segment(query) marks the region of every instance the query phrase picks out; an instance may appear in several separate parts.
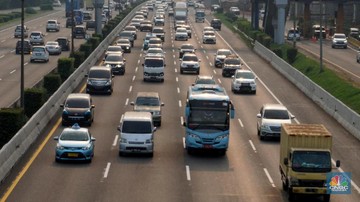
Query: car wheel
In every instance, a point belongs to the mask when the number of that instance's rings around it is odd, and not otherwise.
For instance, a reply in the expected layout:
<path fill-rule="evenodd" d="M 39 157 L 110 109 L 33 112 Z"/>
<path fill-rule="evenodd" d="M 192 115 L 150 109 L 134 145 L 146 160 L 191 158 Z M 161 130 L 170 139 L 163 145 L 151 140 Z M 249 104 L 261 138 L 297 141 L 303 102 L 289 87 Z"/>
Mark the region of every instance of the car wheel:
<path fill-rule="evenodd" d="M 256 94 L 256 90 L 255 90 L 251 93 L 255 95 Z"/>
<path fill-rule="evenodd" d="M 189 155 L 193 155 L 194 154 L 194 150 L 190 148 L 187 148 L 187 152 Z"/>
<path fill-rule="evenodd" d="M 180 70 L 180 74 L 183 74 L 184 73 L 183 70 Z"/>
<path fill-rule="evenodd" d="M 226 149 L 221 149 L 223 150 L 219 150 L 218 153 L 220 156 L 225 156 L 226 152 Z"/>
<path fill-rule="evenodd" d="M 119 150 L 119 155 L 120 157 L 124 156 L 124 153 L 120 151 Z"/>
<path fill-rule="evenodd" d="M 154 156 L 154 153 L 152 152 L 147 155 L 151 158 Z"/>
<path fill-rule="evenodd" d="M 56 158 L 55 157 L 55 162 L 60 163 L 62 161 L 60 159 Z"/>

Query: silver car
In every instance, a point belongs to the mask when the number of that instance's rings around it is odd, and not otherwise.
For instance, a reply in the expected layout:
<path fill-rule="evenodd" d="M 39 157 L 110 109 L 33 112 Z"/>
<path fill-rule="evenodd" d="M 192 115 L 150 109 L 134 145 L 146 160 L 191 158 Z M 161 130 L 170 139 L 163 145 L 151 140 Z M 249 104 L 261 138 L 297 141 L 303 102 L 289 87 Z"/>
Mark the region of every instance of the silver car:
<path fill-rule="evenodd" d="M 48 54 L 53 54 L 60 55 L 62 51 L 62 49 L 58 42 L 54 41 L 48 41 L 45 46 L 47 50 L 50 53 Z"/>
<path fill-rule="evenodd" d="M 135 102 L 131 102 L 130 104 L 134 106 L 134 111 L 140 111 L 151 112 L 153 120 L 154 125 L 159 126 L 161 126 L 161 118 L 162 116 L 161 111 L 161 107 L 165 104 L 161 102 L 159 94 L 156 92 L 138 92 L 137 95 Z"/>
<path fill-rule="evenodd" d="M 34 31 L 30 33 L 29 39 L 31 44 L 33 45 L 35 44 L 44 45 L 44 36 L 45 36 L 42 32 L 38 31 Z"/>
<path fill-rule="evenodd" d="M 34 62 L 38 61 L 47 62 L 49 61 L 49 54 L 45 47 L 46 46 L 34 46 L 32 50 L 32 55 L 31 53 L 30 61 L 31 63 Z"/>

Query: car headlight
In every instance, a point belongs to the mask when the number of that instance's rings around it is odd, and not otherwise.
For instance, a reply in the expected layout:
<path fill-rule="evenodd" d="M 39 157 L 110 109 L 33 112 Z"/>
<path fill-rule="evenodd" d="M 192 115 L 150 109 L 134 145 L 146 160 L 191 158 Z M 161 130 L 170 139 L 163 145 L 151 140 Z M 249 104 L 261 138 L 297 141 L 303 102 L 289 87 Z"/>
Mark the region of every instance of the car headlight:
<path fill-rule="evenodd" d="M 268 130 L 269 132 L 270 128 L 268 125 L 263 124 L 262 126 L 261 124 L 261 129 L 264 130 Z"/>
<path fill-rule="evenodd" d="M 92 85 L 92 81 L 90 79 L 89 81 L 88 79 L 87 84 Z"/>
<path fill-rule="evenodd" d="M 106 81 L 105 85 L 111 85 L 111 80 L 107 80 L 109 81 Z"/>
<path fill-rule="evenodd" d="M 199 67 L 199 65 L 200 64 L 196 63 L 195 62 L 194 67 Z"/>
<path fill-rule="evenodd" d="M 110 64 L 106 64 L 106 67 L 111 67 L 111 65 Z"/>
<path fill-rule="evenodd" d="M 190 133 L 186 134 L 191 138 L 195 139 L 195 141 L 201 141 L 201 138 L 198 136 L 194 134 Z"/>
<path fill-rule="evenodd" d="M 152 143 L 153 141 L 153 139 L 147 139 L 145 143 L 148 144 Z"/>
<path fill-rule="evenodd" d="M 347 43 L 347 40 L 345 40 L 344 43 Z"/>
<path fill-rule="evenodd" d="M 241 84 L 241 81 L 237 80 L 234 82 L 237 84 Z"/>
<path fill-rule="evenodd" d="M 300 185 L 299 184 L 299 180 L 296 178 L 291 178 L 290 181 L 291 185 L 296 186 Z"/>
<path fill-rule="evenodd" d="M 127 143 L 127 139 L 123 138 L 121 138 L 120 141 L 120 143 Z"/>
<path fill-rule="evenodd" d="M 215 141 L 220 141 L 228 137 L 228 134 L 224 134 L 224 135 L 217 136 L 215 139 Z"/>
<path fill-rule="evenodd" d="M 187 65 L 183 63 L 181 63 L 180 66 L 183 67 L 187 67 Z"/>
<path fill-rule="evenodd" d="M 160 111 L 155 111 L 154 110 L 153 115 L 160 115 L 161 114 Z"/>
<path fill-rule="evenodd" d="M 65 108 L 63 111 L 63 115 L 68 115 L 68 112 Z"/>
<path fill-rule="evenodd" d="M 89 142 L 86 146 L 82 147 L 82 150 L 89 150 L 91 148 L 91 144 Z"/>
<path fill-rule="evenodd" d="M 91 115 L 91 111 L 89 110 L 88 109 L 85 113 L 85 116 L 90 116 Z"/>
<path fill-rule="evenodd" d="M 63 146 L 58 143 L 57 144 L 56 149 L 61 150 L 65 149 L 64 148 Z"/>

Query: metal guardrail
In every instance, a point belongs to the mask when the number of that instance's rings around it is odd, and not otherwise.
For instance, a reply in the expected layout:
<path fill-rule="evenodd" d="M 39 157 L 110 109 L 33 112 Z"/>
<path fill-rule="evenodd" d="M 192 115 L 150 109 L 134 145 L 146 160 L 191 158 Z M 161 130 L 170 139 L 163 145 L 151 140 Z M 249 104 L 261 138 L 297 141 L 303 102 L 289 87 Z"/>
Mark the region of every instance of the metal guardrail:
<path fill-rule="evenodd" d="M 109 44 L 113 42 L 120 32 L 135 15 L 135 12 L 146 3 L 144 3 L 139 5 L 130 12 L 98 46 L 89 56 L 59 88 L 47 101 L 30 119 L 0 151 L 0 181 L 3 181 L 13 167 L 23 155 L 36 140 L 52 118 L 58 113 L 60 104 L 64 102 L 67 96 L 77 88 L 83 80 L 85 75 L 90 67 L 95 65 L 102 57 Z"/>

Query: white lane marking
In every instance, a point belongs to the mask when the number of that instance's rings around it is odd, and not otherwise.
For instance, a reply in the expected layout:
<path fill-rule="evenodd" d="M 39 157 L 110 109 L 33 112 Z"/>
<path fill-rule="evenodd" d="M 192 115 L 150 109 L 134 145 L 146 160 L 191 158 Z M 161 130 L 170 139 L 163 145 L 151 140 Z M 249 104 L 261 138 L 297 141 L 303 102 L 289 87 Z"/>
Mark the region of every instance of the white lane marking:
<path fill-rule="evenodd" d="M 15 52 L 15 49 L 10 51 L 11 53 Z"/>
<path fill-rule="evenodd" d="M 118 141 L 119 135 L 116 135 L 113 142 L 112 146 L 116 146 Z"/>
<path fill-rule="evenodd" d="M 177 93 L 180 93 L 180 89 L 181 88 L 177 87 Z"/>
<path fill-rule="evenodd" d="M 276 187 L 267 169 L 265 168 L 263 168 L 266 175 L 268 179 L 272 186 L 272 187 Z"/>
<path fill-rule="evenodd" d="M 174 54 L 173 56 L 174 60 L 176 56 Z"/>
<path fill-rule="evenodd" d="M 138 60 L 137 63 L 140 64 L 140 60 Z"/>
<path fill-rule="evenodd" d="M 9 73 L 12 74 L 16 71 L 16 70 L 17 69 L 13 70 Z"/>
<path fill-rule="evenodd" d="M 257 151 L 255 147 L 255 146 L 251 140 L 249 140 L 249 142 L 251 146 L 255 153 L 257 153 Z"/>
<path fill-rule="evenodd" d="M 0 77 L 0 82 L 2 80 Z"/>
<path fill-rule="evenodd" d="M 130 86 L 129 90 L 129 94 L 132 90 L 132 86 Z"/>
<path fill-rule="evenodd" d="M 185 150 L 186 148 L 185 137 L 183 137 L 183 146 Z"/>
<path fill-rule="evenodd" d="M 186 166 L 186 170 L 187 180 L 190 181 L 191 181 L 190 170 L 189 166 L 187 164 Z"/>
<path fill-rule="evenodd" d="M 221 78 L 218 78 L 218 82 L 221 84 L 222 83 L 220 79 Z"/>
<path fill-rule="evenodd" d="M 5 42 L 7 40 L 2 40 L 1 43 Z"/>
<path fill-rule="evenodd" d="M 138 67 L 135 68 L 135 74 L 138 70 Z"/>
<path fill-rule="evenodd" d="M 181 125 L 183 125 L 184 121 L 184 120 L 183 116 L 180 116 Z"/>
<path fill-rule="evenodd" d="M 209 62 L 210 66 L 213 66 L 211 62 Z"/>
<path fill-rule="evenodd" d="M 104 172 L 104 178 L 107 178 L 108 176 L 108 175 L 110 168 L 111 164 L 112 163 L 108 162 Z"/>
<path fill-rule="evenodd" d="M 175 66 L 177 64 L 175 60 L 174 63 Z"/>
<path fill-rule="evenodd" d="M 2 58 L 6 55 L 1 55 L 0 58 Z"/>
<path fill-rule="evenodd" d="M 129 101 L 129 98 L 127 98 L 125 104 L 125 106 L 127 106 Z"/>
<path fill-rule="evenodd" d="M 176 68 L 174 69 L 175 73 L 177 73 L 177 69 Z"/>
<path fill-rule="evenodd" d="M 238 121 L 241 127 L 243 128 L 244 126 L 241 120 L 239 118 Z"/>
<path fill-rule="evenodd" d="M 360 193 L 360 188 L 358 186 L 355 182 L 351 180 L 352 189 L 353 187 L 358 193 L 359 195 Z M 338 170 L 342 173 L 344 173 L 343 169 L 339 167 Z M 335 166 L 336 164 L 335 160 L 331 159 L 333 160 L 331 160 L 333 165 Z"/>
<path fill-rule="evenodd" d="M 132 81 L 133 83 L 136 77 L 135 74 L 132 79 Z"/>
<path fill-rule="evenodd" d="M 214 70 L 213 69 L 214 74 L 216 74 L 218 73 Z"/>
<path fill-rule="evenodd" d="M 176 82 L 178 82 L 178 77 L 176 77 Z"/>
<path fill-rule="evenodd" d="M 182 105 L 181 100 L 179 100 L 179 106 L 181 109 Z"/>
<path fill-rule="evenodd" d="M 172 49 L 173 54 L 175 51 L 175 49 Z M 172 46 L 174 47 L 173 43 Z"/>
<path fill-rule="evenodd" d="M 25 65 L 24 66 L 28 65 L 28 62 L 27 62 L 23 64 Z"/>

